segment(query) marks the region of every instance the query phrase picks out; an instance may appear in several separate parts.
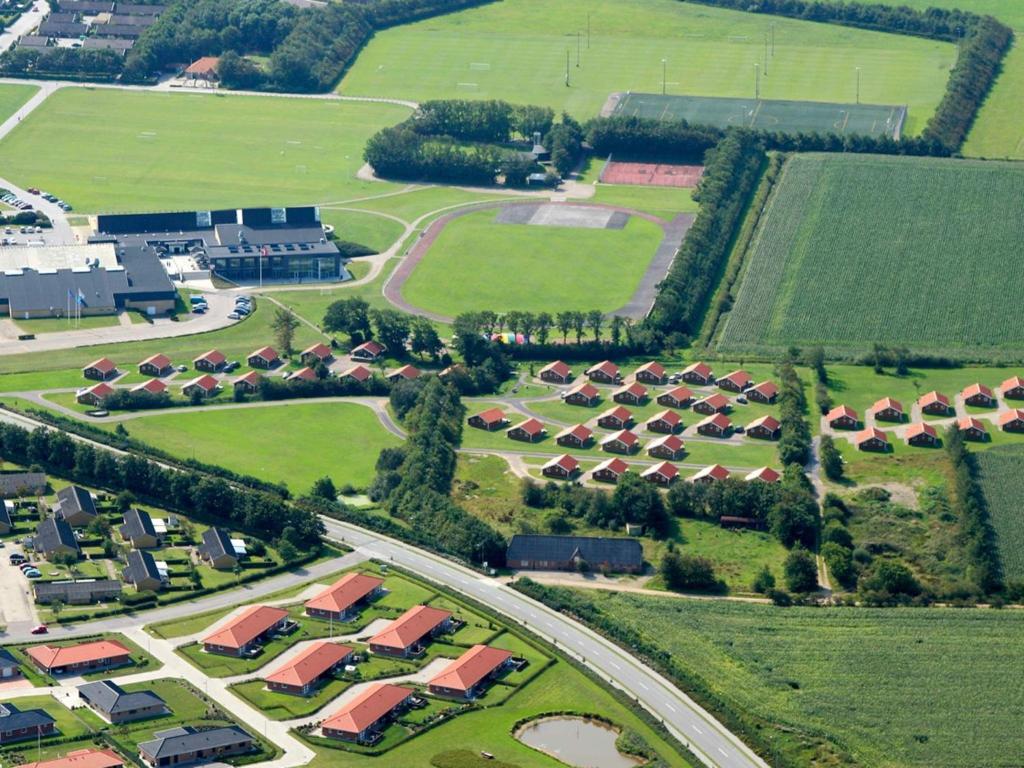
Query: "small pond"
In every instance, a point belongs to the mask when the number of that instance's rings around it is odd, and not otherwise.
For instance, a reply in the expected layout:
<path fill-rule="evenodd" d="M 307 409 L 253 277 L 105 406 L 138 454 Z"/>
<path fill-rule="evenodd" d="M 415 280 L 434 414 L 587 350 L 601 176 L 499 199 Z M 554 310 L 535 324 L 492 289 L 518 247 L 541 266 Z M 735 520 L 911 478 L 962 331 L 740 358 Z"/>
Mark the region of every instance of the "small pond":
<path fill-rule="evenodd" d="M 621 754 L 614 745 L 620 732 L 610 726 L 600 722 L 579 717 L 560 716 L 541 719 L 527 724 L 518 730 L 515 735 L 518 740 L 531 747 L 550 755 L 575 768 L 635 768 L 641 761 Z"/>

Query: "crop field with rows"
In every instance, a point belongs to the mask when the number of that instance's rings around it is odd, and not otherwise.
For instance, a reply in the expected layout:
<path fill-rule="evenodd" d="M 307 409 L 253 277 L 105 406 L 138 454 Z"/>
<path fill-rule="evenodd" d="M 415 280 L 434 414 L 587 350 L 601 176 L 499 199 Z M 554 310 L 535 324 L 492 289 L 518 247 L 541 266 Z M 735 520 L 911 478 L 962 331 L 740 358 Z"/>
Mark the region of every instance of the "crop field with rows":
<path fill-rule="evenodd" d="M 1024 617 L 1019 611 L 924 609 L 777 608 L 719 601 L 694 601 L 588 590 L 586 595 L 610 621 L 627 626 L 673 656 L 673 660 L 698 678 L 731 708 L 737 708 L 804 737 L 808 744 L 825 733 L 863 766 L 944 766 L 948 768 L 1019 765 L 1024 749 L 1024 730 L 1006 727 L 1008 714 L 1024 708 L 1024 668 L 1017 662 Z"/>
<path fill-rule="evenodd" d="M 1024 286 L 1024 274 L 1014 268 L 1024 236 L 1024 220 L 1018 207 L 1024 196 L 1024 168 L 1005 163 L 894 157 L 808 154 L 796 156 L 787 163 L 754 238 L 732 311 L 722 318 L 719 340 L 721 352 L 746 353 L 820 344 L 837 353 L 865 351 L 877 342 L 955 356 L 994 356 L 1024 348 L 1017 319 L 1007 309 L 1015 305 Z"/>
<path fill-rule="evenodd" d="M 1024 450 L 1020 446 L 1002 446 L 988 451 L 978 452 L 977 457 L 979 476 L 992 524 L 996 531 L 1000 556 L 1005 578 L 1009 581 L 1024 580 L 1024 518 L 1021 514 L 1020 501 L 1024 496 Z"/>

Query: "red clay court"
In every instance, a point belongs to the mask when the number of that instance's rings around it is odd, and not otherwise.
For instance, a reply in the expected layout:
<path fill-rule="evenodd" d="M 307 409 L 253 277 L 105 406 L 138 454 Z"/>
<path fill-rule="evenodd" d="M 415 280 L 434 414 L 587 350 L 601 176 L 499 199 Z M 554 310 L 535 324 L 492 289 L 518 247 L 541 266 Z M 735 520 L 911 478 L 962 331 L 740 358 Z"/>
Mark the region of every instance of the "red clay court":
<path fill-rule="evenodd" d="M 696 186 L 703 173 L 704 167 L 699 165 L 679 165 L 616 161 L 609 159 L 605 164 L 599 178 L 602 183 L 616 184 L 663 186 L 670 187 L 691 188 Z"/>

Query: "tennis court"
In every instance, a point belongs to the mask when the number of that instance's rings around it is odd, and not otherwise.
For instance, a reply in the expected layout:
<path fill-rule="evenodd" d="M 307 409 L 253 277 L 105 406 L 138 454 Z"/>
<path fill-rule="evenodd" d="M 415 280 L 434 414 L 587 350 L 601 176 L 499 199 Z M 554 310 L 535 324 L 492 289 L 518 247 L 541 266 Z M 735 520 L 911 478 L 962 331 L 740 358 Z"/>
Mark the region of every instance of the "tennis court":
<path fill-rule="evenodd" d="M 633 162 L 614 160 L 610 155 L 599 176 L 601 183 L 688 188 L 696 187 L 705 169 L 700 165 L 683 165 L 643 162 Z"/>
<path fill-rule="evenodd" d="M 907 114 L 906 106 L 895 106 L 798 101 L 664 95 L 626 92 L 612 94 L 602 111 L 603 115 L 626 115 L 665 120 L 684 119 L 691 123 L 725 128 L 734 126 L 781 133 L 835 133 L 841 135 L 889 136 L 898 139 Z"/>

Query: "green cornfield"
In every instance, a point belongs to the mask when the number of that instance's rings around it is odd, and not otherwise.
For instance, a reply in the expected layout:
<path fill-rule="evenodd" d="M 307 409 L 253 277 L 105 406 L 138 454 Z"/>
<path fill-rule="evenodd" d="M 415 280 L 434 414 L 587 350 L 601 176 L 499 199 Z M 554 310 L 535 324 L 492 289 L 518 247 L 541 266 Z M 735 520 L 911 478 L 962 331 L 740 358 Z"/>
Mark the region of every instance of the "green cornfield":
<path fill-rule="evenodd" d="M 977 461 L 979 476 L 992 524 L 996 531 L 1000 557 L 1005 578 L 1009 581 L 1024 581 L 1024 515 L 1021 508 L 1021 501 L 1024 497 L 1024 446 L 1001 446 L 987 451 L 978 452 Z"/>
<path fill-rule="evenodd" d="M 1008 163 L 860 155 L 797 155 L 787 162 L 752 244 L 732 311 L 723 316 L 717 345 L 724 353 L 769 352 L 791 346 L 822 345 L 838 354 L 864 351 L 876 342 L 971 359 L 1020 352 L 1024 345 L 1014 308 L 1024 286 L 1024 273 L 1017 266 L 1024 228 L 1019 202 L 1024 199 L 1024 167 Z"/>
<path fill-rule="evenodd" d="M 953 609 L 780 608 L 722 601 L 694 601 L 591 590 L 586 596 L 612 621 L 623 624 L 672 655 L 673 660 L 700 680 L 727 705 L 802 736 L 806 745 L 823 738 L 851 756 L 856 765 L 877 768 L 1007 768 L 1020 765 L 1024 747 L 1024 730 L 1014 726 L 1024 708 L 1024 667 L 1019 663 L 1024 626 L 1024 613 L 1009 610 Z M 792 765 L 838 765 L 809 748 L 803 755 L 790 755 Z"/>

